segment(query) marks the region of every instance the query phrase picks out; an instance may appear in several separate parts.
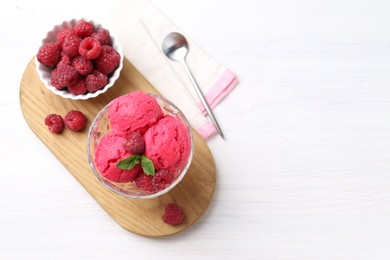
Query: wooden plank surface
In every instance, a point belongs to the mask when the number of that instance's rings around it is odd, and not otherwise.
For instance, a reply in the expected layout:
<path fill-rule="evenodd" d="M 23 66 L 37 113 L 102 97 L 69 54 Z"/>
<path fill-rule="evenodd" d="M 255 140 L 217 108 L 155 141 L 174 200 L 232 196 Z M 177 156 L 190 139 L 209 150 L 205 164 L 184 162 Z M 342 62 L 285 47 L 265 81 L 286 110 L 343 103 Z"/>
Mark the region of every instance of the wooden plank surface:
<path fill-rule="evenodd" d="M 150 237 L 157 237 L 171 235 L 186 229 L 196 222 L 205 212 L 212 199 L 216 182 L 216 171 L 213 157 L 207 145 L 199 135 L 194 131 L 194 154 L 193 161 L 184 179 L 168 193 L 154 199 L 144 200 L 134 200 L 122 197 L 108 190 L 97 180 L 89 166 L 86 151 L 88 128 L 99 110 L 116 97 L 137 90 L 142 90 L 146 92 L 158 94 L 156 90 L 136 69 L 128 60 L 124 59 L 124 66 L 120 77 L 112 88 L 105 93 L 95 98 L 87 100 L 75 100 L 65 99 L 54 94 L 42 84 L 35 70 L 35 63 L 33 58 L 27 66 L 20 84 L 20 104 L 26 121 L 33 131 L 56 157 L 114 220 L 125 229 L 137 234 Z M 89 119 L 85 130 L 81 132 L 73 132 L 66 129 L 59 135 L 52 134 L 43 123 L 47 114 L 54 113 L 64 115 L 73 108 L 82 111 Z M 178 226 L 171 226 L 162 222 L 161 217 L 164 213 L 165 205 L 171 202 L 175 202 L 183 208 L 186 214 L 185 222 Z"/>

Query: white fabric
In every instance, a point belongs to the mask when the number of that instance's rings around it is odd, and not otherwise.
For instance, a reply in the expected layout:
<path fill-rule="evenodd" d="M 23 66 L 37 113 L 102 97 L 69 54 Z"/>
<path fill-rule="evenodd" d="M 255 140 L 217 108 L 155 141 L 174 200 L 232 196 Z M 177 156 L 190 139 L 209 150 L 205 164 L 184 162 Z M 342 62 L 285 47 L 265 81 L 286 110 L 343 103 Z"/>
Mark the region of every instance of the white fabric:
<path fill-rule="evenodd" d="M 174 103 L 183 111 L 193 128 L 198 129 L 210 122 L 202 113 L 197 104 L 199 100 L 185 72 L 180 63 L 168 59 L 161 51 L 161 44 L 165 36 L 174 31 L 181 32 L 164 14 L 147 1 L 123 1 L 123 4 L 116 6 L 109 12 L 105 22 L 110 26 L 120 39 L 125 56 L 147 79 L 163 96 Z M 187 56 L 187 62 L 204 94 L 219 80 L 226 70 L 226 68 L 211 58 L 201 49 L 186 36 L 190 46 L 190 50 Z"/>

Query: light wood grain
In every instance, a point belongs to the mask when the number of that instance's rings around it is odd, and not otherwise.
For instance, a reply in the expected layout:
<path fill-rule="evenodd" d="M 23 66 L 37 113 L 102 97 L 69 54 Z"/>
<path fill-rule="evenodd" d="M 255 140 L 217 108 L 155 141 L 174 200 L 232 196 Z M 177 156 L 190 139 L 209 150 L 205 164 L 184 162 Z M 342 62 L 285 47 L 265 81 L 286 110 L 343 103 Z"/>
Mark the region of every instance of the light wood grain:
<path fill-rule="evenodd" d="M 212 155 L 206 144 L 194 130 L 194 143 L 195 147 L 193 161 L 185 177 L 176 187 L 166 194 L 154 199 L 144 200 L 135 200 L 124 198 L 109 191 L 97 180 L 89 166 L 86 151 L 87 130 L 93 119 L 101 108 L 114 98 L 129 92 L 137 90 L 159 94 L 132 65 L 129 61 L 125 59 L 123 69 L 120 77 L 112 88 L 107 92 L 93 99 L 76 101 L 62 98 L 54 94 L 41 83 L 35 71 L 35 60 L 30 61 L 23 75 L 20 86 L 20 103 L 25 119 L 30 127 L 46 146 L 115 221 L 124 228 L 139 235 L 154 237 L 172 235 L 189 227 L 197 221 L 205 212 L 213 196 L 216 180 L 216 170 Z M 73 108 L 84 112 L 89 121 L 85 130 L 81 132 L 74 132 L 65 130 L 61 135 L 55 135 L 50 133 L 44 123 L 45 116 L 50 113 L 64 115 Z M 164 223 L 161 220 L 166 204 L 173 201 L 182 207 L 186 214 L 185 222 L 178 226 L 171 226 Z"/>

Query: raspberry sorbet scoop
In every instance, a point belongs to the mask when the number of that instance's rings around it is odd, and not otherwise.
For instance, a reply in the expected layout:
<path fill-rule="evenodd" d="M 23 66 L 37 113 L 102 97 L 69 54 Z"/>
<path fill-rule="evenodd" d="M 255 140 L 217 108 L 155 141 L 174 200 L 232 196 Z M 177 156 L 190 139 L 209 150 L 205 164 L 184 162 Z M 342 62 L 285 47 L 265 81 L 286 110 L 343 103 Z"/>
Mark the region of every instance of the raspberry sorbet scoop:
<path fill-rule="evenodd" d="M 155 124 L 159 119 L 163 117 L 163 113 L 159 105 L 155 99 L 149 95 L 141 91 L 137 91 L 132 93 L 122 96 L 114 100 L 110 105 L 108 115 L 110 123 L 113 131 L 126 132 L 138 132 L 142 134 L 151 126 Z"/>
<path fill-rule="evenodd" d="M 126 150 L 123 144 L 124 136 L 119 133 L 111 133 L 111 132 L 104 135 L 98 144 L 95 154 L 95 163 L 103 177 L 107 178 L 109 180 L 122 183 L 134 181 L 142 170 L 139 164 L 130 170 L 123 170 L 116 167 L 117 163 L 121 160 L 127 158 L 132 155 L 131 153 Z"/>
<path fill-rule="evenodd" d="M 166 169 L 171 172 L 175 172 L 186 165 L 191 150 L 190 137 L 187 128 L 176 118 L 167 114 L 165 117 L 160 120 L 153 126 L 148 129 L 144 135 L 145 145 L 145 155 L 152 160 L 156 169 Z"/>

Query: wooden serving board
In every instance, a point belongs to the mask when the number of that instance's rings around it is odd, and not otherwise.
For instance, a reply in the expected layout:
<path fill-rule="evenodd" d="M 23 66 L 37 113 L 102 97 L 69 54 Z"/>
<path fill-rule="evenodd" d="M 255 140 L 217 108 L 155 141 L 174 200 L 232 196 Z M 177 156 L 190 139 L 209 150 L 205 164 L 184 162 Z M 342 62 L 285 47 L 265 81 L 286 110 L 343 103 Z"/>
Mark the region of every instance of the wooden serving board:
<path fill-rule="evenodd" d="M 93 173 L 88 163 L 86 148 L 87 137 L 89 126 L 100 109 L 116 97 L 137 90 L 158 94 L 148 81 L 143 77 L 129 61 L 125 59 L 121 75 L 115 84 L 107 92 L 89 100 L 72 100 L 63 98 L 54 94 L 42 84 L 35 70 L 35 62 L 33 58 L 27 66 L 20 83 L 20 105 L 26 121 L 33 131 L 57 158 L 115 221 L 125 229 L 137 234 L 150 237 L 157 237 L 171 235 L 186 229 L 196 222 L 205 212 L 211 202 L 216 182 L 216 170 L 212 155 L 207 145 L 199 135 L 194 131 L 194 155 L 192 163 L 187 173 L 181 182 L 169 192 L 155 199 L 139 200 L 124 198 L 110 191 L 99 182 Z M 52 134 L 43 123 L 46 116 L 52 112 L 63 116 L 72 109 L 83 111 L 88 119 L 87 127 L 81 132 L 73 132 L 65 128 L 60 135 Z M 177 226 L 173 226 L 163 223 L 161 218 L 164 213 L 166 204 L 172 202 L 176 203 L 182 207 L 186 215 L 184 223 Z"/>

